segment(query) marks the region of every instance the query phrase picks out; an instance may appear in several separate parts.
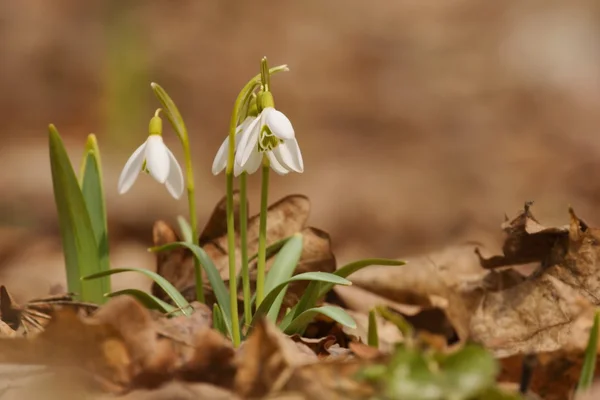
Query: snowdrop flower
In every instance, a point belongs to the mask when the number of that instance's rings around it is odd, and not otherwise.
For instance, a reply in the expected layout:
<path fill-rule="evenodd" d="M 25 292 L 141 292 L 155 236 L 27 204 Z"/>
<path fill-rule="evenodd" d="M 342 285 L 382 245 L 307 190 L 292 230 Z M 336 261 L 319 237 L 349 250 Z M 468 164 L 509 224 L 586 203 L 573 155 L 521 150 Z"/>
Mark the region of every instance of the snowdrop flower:
<path fill-rule="evenodd" d="M 118 184 L 118 190 L 119 194 L 124 194 L 131 188 L 142 170 L 148 173 L 158 182 L 165 185 L 170 194 L 176 199 L 180 198 L 184 190 L 184 180 L 182 170 L 173 154 L 163 142 L 162 133 L 162 120 L 158 117 L 159 109 L 150 122 L 150 134 L 145 142 L 135 150 L 126 163 L 120 176 Z"/>
<path fill-rule="evenodd" d="M 256 119 L 251 122 L 240 134 L 239 142 L 236 147 L 236 156 L 235 161 L 239 168 L 249 173 L 256 172 L 265 155 L 269 159 L 271 168 L 280 175 L 284 175 L 291 171 L 302 173 L 304 169 L 302 157 L 291 122 L 284 114 L 273 107 L 269 106 L 263 109 Z"/>
<path fill-rule="evenodd" d="M 218 151 L 213 162 L 212 169 L 212 173 L 217 176 L 220 173 L 226 168 L 228 156 L 229 136 L 227 136 Z M 236 150 L 239 142 L 240 132 L 243 132 L 256 118 L 256 116 L 247 116 L 244 120 L 236 129 L 235 136 L 234 135 L 235 141 L 234 145 Z M 241 174 L 242 170 L 238 163 L 234 163 L 234 175 L 237 176 Z"/>

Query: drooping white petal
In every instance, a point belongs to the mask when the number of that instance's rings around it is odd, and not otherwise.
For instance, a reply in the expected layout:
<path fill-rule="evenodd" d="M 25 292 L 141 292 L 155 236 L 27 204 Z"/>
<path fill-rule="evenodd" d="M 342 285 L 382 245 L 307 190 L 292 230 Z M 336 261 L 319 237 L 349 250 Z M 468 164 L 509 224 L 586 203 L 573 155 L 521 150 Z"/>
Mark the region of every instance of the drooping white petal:
<path fill-rule="evenodd" d="M 218 150 L 212 165 L 212 174 L 216 175 L 223 171 L 226 168 L 228 151 L 229 137 L 228 135 L 223 142 Z"/>
<path fill-rule="evenodd" d="M 269 159 L 271 168 L 278 174 L 281 175 L 286 175 L 289 171 L 283 166 L 281 164 L 271 150 L 265 153 Z"/>
<path fill-rule="evenodd" d="M 251 116 L 249 116 L 244 119 L 244 120 L 236 129 L 236 134 L 244 131 L 257 117 Z"/>
<path fill-rule="evenodd" d="M 119 194 L 123 194 L 127 192 L 132 186 L 136 180 L 142 168 L 145 155 L 145 149 L 148 142 L 144 142 L 143 144 L 138 147 L 130 157 L 126 163 L 123 169 L 118 182 L 118 190 Z"/>
<path fill-rule="evenodd" d="M 262 124 L 260 124 L 260 118 L 255 119 L 241 134 L 240 140 L 236 154 L 236 162 L 243 168 L 250 157 L 253 151 L 256 152 L 258 151 L 257 144 Z"/>
<path fill-rule="evenodd" d="M 296 139 L 294 137 L 293 139 L 287 140 L 282 143 L 273 150 L 275 155 L 278 159 L 286 168 L 294 171 L 300 173 L 302 173 L 304 169 L 302 156 Z"/>
<path fill-rule="evenodd" d="M 279 138 L 284 140 L 291 139 L 295 137 L 294 129 L 289 119 L 281 112 L 271 107 L 267 107 L 262 111 L 263 115 L 263 124 L 266 124 L 274 135 Z"/>
<path fill-rule="evenodd" d="M 184 179 L 182 171 L 180 166 L 177 160 L 171 151 L 165 146 L 169 159 L 169 174 L 165 183 L 166 187 L 169 192 L 175 199 L 179 199 L 183 193 L 184 189 Z"/>
<path fill-rule="evenodd" d="M 262 153 L 257 151 L 252 153 L 245 166 L 244 169 L 248 174 L 252 174 L 256 172 L 260 166 L 262 162 L 264 153 Z"/>
<path fill-rule="evenodd" d="M 169 159 L 168 150 L 160 135 L 150 135 L 147 140 L 146 153 L 146 165 L 151 176 L 160 183 L 164 184 L 169 174 L 170 161 Z"/>

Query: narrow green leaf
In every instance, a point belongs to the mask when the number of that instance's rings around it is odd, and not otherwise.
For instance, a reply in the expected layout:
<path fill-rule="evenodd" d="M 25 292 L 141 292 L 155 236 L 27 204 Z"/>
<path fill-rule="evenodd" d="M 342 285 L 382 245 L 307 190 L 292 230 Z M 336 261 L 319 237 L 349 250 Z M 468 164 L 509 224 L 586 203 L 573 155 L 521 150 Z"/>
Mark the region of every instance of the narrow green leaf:
<path fill-rule="evenodd" d="M 224 335 L 228 333 L 226 325 L 224 319 L 224 317 L 218 304 L 214 304 L 213 307 L 212 317 L 213 319 L 213 328 L 215 329 Z"/>
<path fill-rule="evenodd" d="M 333 274 L 346 278 L 350 275 L 366 267 L 374 265 L 391 266 L 399 266 L 407 264 L 403 261 L 380 258 L 373 258 L 371 259 L 366 259 L 353 262 L 346 265 L 336 270 Z M 323 284 L 320 289 L 318 298 L 322 297 L 333 288 L 333 284 Z"/>
<path fill-rule="evenodd" d="M 274 307 L 274 303 L 279 297 L 283 290 L 286 289 L 289 284 L 296 281 L 312 281 L 311 284 L 314 282 L 330 282 L 341 285 L 351 285 L 351 282 L 345 279 L 330 273 L 322 272 L 306 272 L 294 276 L 283 282 L 271 290 L 267 295 L 256 311 L 251 322 L 251 326 L 254 326 L 260 317 L 264 315 L 268 315 L 269 311 Z M 278 311 L 280 308 L 281 304 L 279 304 Z"/>
<path fill-rule="evenodd" d="M 162 105 L 166 115 L 169 120 L 177 133 L 181 140 L 187 140 L 188 135 L 186 126 L 180 113 L 177 107 L 172 99 L 162 87 L 156 83 L 151 83 L 151 86 L 155 94 L 159 101 Z"/>
<path fill-rule="evenodd" d="M 188 315 L 192 315 L 192 308 L 185 298 L 181 294 L 172 284 L 163 277 L 152 271 L 139 268 L 117 268 L 105 271 L 82 277 L 83 280 L 91 280 L 115 274 L 127 272 L 135 272 L 143 274 L 149 277 L 161 287 L 173 301 L 183 314 Z"/>
<path fill-rule="evenodd" d="M 587 391 L 593 383 L 598 349 L 598 340 L 600 316 L 600 311 L 596 311 L 592 328 L 591 327 L 588 343 L 586 348 L 584 360 L 577 390 L 579 392 Z"/>
<path fill-rule="evenodd" d="M 350 317 L 342 308 L 331 306 L 324 306 L 320 307 L 314 308 L 305 311 L 297 317 L 293 319 L 289 326 L 285 327 L 284 332 L 289 335 L 296 333 L 302 334 L 308 325 L 318 314 L 322 314 L 345 326 L 352 328 L 356 328 L 356 324 L 352 317 Z"/>
<path fill-rule="evenodd" d="M 122 295 L 128 295 L 132 296 L 142 303 L 146 308 L 161 311 L 161 312 L 173 315 L 183 314 L 179 309 L 164 301 L 156 297 L 151 294 L 141 290 L 135 289 L 126 289 L 117 291 L 106 294 L 106 297 L 114 297 Z"/>
<path fill-rule="evenodd" d="M 81 179 L 81 189 L 89 215 L 98 248 L 98 254 L 100 265 L 100 271 L 110 270 L 107 219 L 106 209 L 102 175 L 100 153 L 96 139 L 95 134 L 90 134 L 86 143 L 86 154 L 84 158 Z M 106 277 L 100 280 L 103 293 L 107 293 L 111 291 L 110 278 Z"/>
<path fill-rule="evenodd" d="M 280 250 L 293 236 L 291 236 L 279 240 L 266 247 L 266 258 L 268 259 Z M 251 262 L 257 258 L 259 253 L 255 253 L 254 255 L 250 257 L 248 261 Z"/>
<path fill-rule="evenodd" d="M 98 255 L 98 248 L 88 211 L 74 171 L 63 143 L 54 125 L 49 125 L 49 137 L 50 159 L 54 194 L 58 215 L 67 275 L 68 290 L 79 294 L 79 298 L 83 301 L 98 303 L 103 303 L 105 300 L 101 285 L 96 282 L 89 282 L 85 283 L 80 281 L 81 276 L 87 275 L 101 271 L 100 261 Z"/>
<path fill-rule="evenodd" d="M 174 242 L 162 246 L 150 248 L 150 251 L 154 252 L 167 251 L 179 247 L 185 247 L 191 251 L 198 262 L 205 271 L 214 293 L 224 318 L 224 319 L 230 338 L 232 333 L 231 328 L 230 299 L 228 291 L 219 273 L 214 264 L 206 252 L 200 247 L 191 243 L 185 242 Z"/>
<path fill-rule="evenodd" d="M 314 307 L 318 299 L 319 291 L 320 287 L 325 283 L 322 282 L 314 281 L 310 283 L 300 299 L 293 308 L 292 313 L 290 317 L 292 319 L 298 316 L 303 312 L 309 309 Z M 332 274 L 340 279 L 346 279 L 333 274 Z M 335 286 L 335 282 L 330 282 L 333 283 Z"/>
<path fill-rule="evenodd" d="M 292 309 L 291 315 L 287 315 L 282 322 L 286 327 L 290 323 L 292 319 L 309 309 L 315 307 L 318 299 L 323 297 L 334 287 L 335 283 L 318 283 L 316 282 L 311 284 L 301 299 Z M 341 277 L 346 278 L 353 273 L 358 271 L 363 268 L 373 265 L 388 265 L 392 266 L 405 265 L 404 261 L 377 258 L 367 259 L 350 263 L 334 271 L 334 274 Z M 319 289 L 315 291 L 315 286 Z"/>
<path fill-rule="evenodd" d="M 178 216 L 177 219 L 180 229 L 182 235 L 183 241 L 187 242 L 192 243 L 194 242 L 193 237 L 193 231 L 191 226 L 187 220 L 182 216 Z"/>
<path fill-rule="evenodd" d="M 379 340 L 377 323 L 376 318 L 376 314 L 375 310 L 369 310 L 368 327 L 368 345 L 372 347 L 379 348 Z"/>
<path fill-rule="evenodd" d="M 414 329 L 412 325 L 401 315 L 392 311 L 388 308 L 384 306 L 377 306 L 375 309 L 378 314 L 385 319 L 390 322 L 394 324 L 402 334 L 404 338 L 406 343 L 410 343 L 414 335 Z"/>
<path fill-rule="evenodd" d="M 265 293 L 269 293 L 277 286 L 289 279 L 293 274 L 301 257 L 303 244 L 303 236 L 300 234 L 296 234 L 288 240 L 278 253 L 265 279 Z M 281 291 L 274 301 L 267 313 L 267 317 L 274 323 L 277 319 L 283 299 L 287 290 L 287 286 L 281 290 Z"/>

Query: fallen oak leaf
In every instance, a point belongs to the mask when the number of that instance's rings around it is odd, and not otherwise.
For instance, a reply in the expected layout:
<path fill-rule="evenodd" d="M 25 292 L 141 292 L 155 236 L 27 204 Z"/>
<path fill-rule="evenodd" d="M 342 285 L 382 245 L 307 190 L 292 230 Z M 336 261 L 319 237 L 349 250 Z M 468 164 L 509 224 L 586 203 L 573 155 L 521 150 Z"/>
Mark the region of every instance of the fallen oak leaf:
<path fill-rule="evenodd" d="M 316 361 L 318 357 L 305 345 L 303 352 L 296 343 L 286 336 L 272 323 L 265 318 L 261 318 L 255 326 L 247 340 L 242 344 L 236 356 L 237 373 L 235 379 L 235 391 L 243 397 L 258 397 L 263 396 L 273 391 L 273 387 L 288 380 L 294 368 Z"/>

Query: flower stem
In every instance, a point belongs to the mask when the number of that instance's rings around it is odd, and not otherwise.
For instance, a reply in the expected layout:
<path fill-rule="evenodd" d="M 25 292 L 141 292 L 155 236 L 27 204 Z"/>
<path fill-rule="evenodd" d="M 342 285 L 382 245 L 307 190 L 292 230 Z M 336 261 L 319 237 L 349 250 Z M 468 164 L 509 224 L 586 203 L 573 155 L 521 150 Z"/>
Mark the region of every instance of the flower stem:
<path fill-rule="evenodd" d="M 256 306 L 258 307 L 264 298 L 265 266 L 266 268 L 266 242 L 267 220 L 268 196 L 270 165 L 268 158 L 264 157 L 262 166 L 261 185 L 261 201 L 260 208 L 259 231 L 258 256 L 257 263 L 256 294 Z"/>
<path fill-rule="evenodd" d="M 195 205 L 195 189 L 191 154 L 191 150 L 189 145 L 189 141 L 186 136 L 182 143 L 184 149 L 187 186 L 188 203 L 189 207 L 190 224 L 192 231 L 192 236 L 193 244 L 199 245 L 199 239 L 196 208 Z M 201 303 L 205 303 L 202 269 L 197 259 L 194 256 L 194 262 L 196 294 L 196 299 Z"/>
<path fill-rule="evenodd" d="M 230 122 L 229 133 L 228 159 L 226 169 L 226 216 L 228 243 L 229 277 L 230 303 L 232 335 L 232 339 L 234 347 L 238 347 L 241 341 L 240 336 L 239 318 L 237 300 L 236 258 L 234 217 L 233 202 L 234 157 L 235 149 L 235 134 L 237 126 L 239 122 L 240 111 L 244 105 L 250 98 L 253 92 L 259 84 L 260 80 L 260 73 L 249 81 L 242 89 L 238 95 L 235 102 Z M 288 70 L 286 65 L 282 65 L 269 70 L 270 74 Z"/>
<path fill-rule="evenodd" d="M 244 297 L 244 320 L 246 327 L 250 326 L 252 318 L 251 309 L 251 296 L 250 281 L 248 259 L 247 236 L 247 225 L 248 221 L 247 208 L 247 172 L 242 172 L 240 179 L 240 210 L 239 214 L 240 222 L 240 240 L 242 263 L 243 299 Z"/>
<path fill-rule="evenodd" d="M 232 334 L 232 339 L 234 347 L 238 347 L 241 341 L 240 334 L 240 329 L 238 309 L 237 294 L 236 263 L 235 230 L 234 223 L 233 200 L 233 179 L 234 177 L 232 173 L 226 173 L 227 186 L 226 217 L 228 240 L 229 266 L 229 285 L 230 307 Z M 234 144 L 233 140 L 230 140 L 230 145 Z"/>

